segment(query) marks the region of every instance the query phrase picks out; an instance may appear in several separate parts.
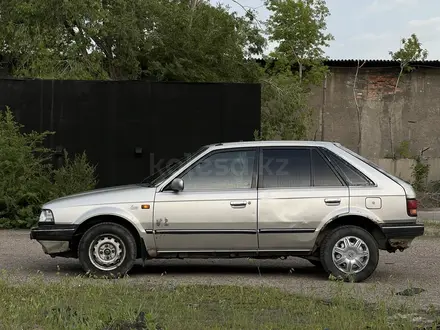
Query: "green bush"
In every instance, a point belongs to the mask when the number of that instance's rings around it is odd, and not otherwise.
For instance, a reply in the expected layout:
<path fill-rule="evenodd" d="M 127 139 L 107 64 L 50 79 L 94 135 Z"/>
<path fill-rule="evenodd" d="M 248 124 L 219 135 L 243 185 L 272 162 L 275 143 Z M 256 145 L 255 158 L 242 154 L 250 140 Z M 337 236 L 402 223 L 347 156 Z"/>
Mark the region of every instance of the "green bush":
<path fill-rule="evenodd" d="M 53 170 L 53 182 L 54 182 L 52 190 L 53 198 L 61 197 L 85 191 L 90 190 L 96 187 L 97 181 L 95 174 L 96 167 L 89 164 L 85 151 L 80 155 L 75 155 L 73 162 L 69 159 L 67 151 L 64 152 L 64 164 L 61 168 Z"/>
<path fill-rule="evenodd" d="M 53 152 L 49 149 L 44 147 L 44 141 L 48 135 L 55 134 L 47 131 L 40 133 L 36 132 L 26 133 L 20 132 L 23 126 L 16 122 L 11 110 L 7 107 L 5 111 L 0 111 L 0 228 L 29 228 L 37 221 L 41 205 L 52 199 L 76 192 L 92 189 L 97 184 L 94 172 L 95 168 L 89 165 L 85 154 L 76 157 L 71 161 L 65 156 L 66 161 L 64 166 L 59 169 L 54 169 L 52 165 Z"/>

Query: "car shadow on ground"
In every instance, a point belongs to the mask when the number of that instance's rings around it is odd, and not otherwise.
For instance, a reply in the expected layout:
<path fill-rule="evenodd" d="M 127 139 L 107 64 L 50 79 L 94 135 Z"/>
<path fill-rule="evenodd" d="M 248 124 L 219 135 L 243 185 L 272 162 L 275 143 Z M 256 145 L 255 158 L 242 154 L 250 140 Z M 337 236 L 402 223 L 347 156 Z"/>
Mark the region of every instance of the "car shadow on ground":
<path fill-rule="evenodd" d="M 175 277 L 182 275 L 186 276 L 190 275 L 197 276 L 209 275 L 216 276 L 279 276 L 302 277 L 318 280 L 317 279 L 327 280 L 328 276 L 323 269 L 312 266 L 306 266 L 294 267 L 274 265 L 260 265 L 256 264 L 242 265 L 206 264 L 201 263 L 181 264 L 177 264 L 169 261 L 165 264 L 152 264 L 146 263 L 145 267 L 137 263 L 130 272 L 130 277 L 136 277 L 146 275 L 171 275 Z"/>
<path fill-rule="evenodd" d="M 136 263 L 128 275 L 133 278 L 140 279 L 144 276 L 160 276 L 167 275 L 175 278 L 192 276 L 197 277 L 207 276 L 214 277 L 255 276 L 259 277 L 288 276 L 294 278 L 307 278 L 313 280 L 327 280 L 328 276 L 325 271 L 306 262 L 298 264 L 289 262 L 255 261 L 241 262 L 235 260 L 231 262 L 226 261 L 200 260 L 183 260 L 172 259 L 168 260 L 156 260 L 146 261 L 144 266 L 140 261 Z M 25 267 L 20 268 L 19 273 L 42 273 L 48 276 L 66 275 L 73 276 L 80 276 L 85 274 L 80 265 L 79 261 L 74 259 L 66 259 L 52 260 L 47 263 L 42 261 L 34 264 L 30 264 Z"/>

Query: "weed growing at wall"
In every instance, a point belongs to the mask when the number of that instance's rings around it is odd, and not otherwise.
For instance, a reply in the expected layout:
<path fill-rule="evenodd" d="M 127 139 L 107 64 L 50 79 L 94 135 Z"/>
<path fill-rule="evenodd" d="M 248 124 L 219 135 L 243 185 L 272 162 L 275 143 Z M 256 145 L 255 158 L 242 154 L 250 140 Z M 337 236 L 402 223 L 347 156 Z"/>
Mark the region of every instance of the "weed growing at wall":
<path fill-rule="evenodd" d="M 54 169 L 51 163 L 53 152 L 44 147 L 44 140 L 54 132 L 43 132 L 21 133 L 22 126 L 16 120 L 8 107 L 5 111 L 0 112 L 0 228 L 30 228 L 38 218 L 41 205 L 52 199 L 81 191 L 92 189 L 97 184 L 94 172 L 95 168 L 88 163 L 86 155 L 76 156 L 70 161 L 65 154 L 66 164 L 59 169 Z"/>
<path fill-rule="evenodd" d="M 410 142 L 407 140 L 403 140 L 396 149 L 396 153 L 398 158 L 411 158 L 410 147 Z"/>
<path fill-rule="evenodd" d="M 425 191 L 426 189 L 426 185 L 427 179 L 429 172 L 430 167 L 429 164 L 424 164 L 421 160 L 421 158 L 422 157 L 418 156 L 414 158 L 416 162 L 413 166 L 412 176 L 414 181 L 413 182 L 414 189 L 419 192 Z"/>

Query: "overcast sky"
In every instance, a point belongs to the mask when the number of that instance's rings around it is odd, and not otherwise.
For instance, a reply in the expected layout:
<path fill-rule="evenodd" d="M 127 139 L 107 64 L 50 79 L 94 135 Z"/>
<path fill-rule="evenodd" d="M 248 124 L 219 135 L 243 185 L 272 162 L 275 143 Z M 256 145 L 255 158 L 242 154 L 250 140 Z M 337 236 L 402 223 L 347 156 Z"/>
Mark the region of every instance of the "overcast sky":
<path fill-rule="evenodd" d="M 399 48 L 401 37 L 409 37 L 411 33 L 416 33 L 424 48 L 428 50 L 428 59 L 440 59 L 440 0 L 326 0 L 331 15 L 327 20 L 328 30 L 336 38 L 326 51 L 326 55 L 333 59 L 390 59 L 388 52 Z M 238 0 L 242 5 L 257 8 L 261 20 L 267 19 L 269 14 L 263 4 L 265 0 Z M 229 5 L 233 11 L 243 14 L 244 10 L 231 0 L 209 0 L 214 4 L 219 2 Z"/>

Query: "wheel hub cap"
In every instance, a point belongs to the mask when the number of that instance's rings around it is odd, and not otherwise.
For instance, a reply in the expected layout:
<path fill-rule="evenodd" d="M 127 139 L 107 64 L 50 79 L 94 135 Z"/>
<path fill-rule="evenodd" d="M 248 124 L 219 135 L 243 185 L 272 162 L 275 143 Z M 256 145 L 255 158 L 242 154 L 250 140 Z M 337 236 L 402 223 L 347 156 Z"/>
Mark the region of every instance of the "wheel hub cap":
<path fill-rule="evenodd" d="M 120 266 L 125 259 L 126 250 L 123 241 L 118 237 L 111 235 L 103 235 L 99 237 L 90 245 L 89 254 L 90 259 L 94 266 L 101 270 L 106 271 L 110 271 Z"/>
<path fill-rule="evenodd" d="M 361 239 L 357 237 L 353 236 L 348 236 L 342 238 L 337 242 L 333 248 L 332 253 L 332 258 L 333 262 L 338 269 L 344 273 L 349 274 L 357 273 L 363 270 L 367 266 L 369 259 L 369 250 L 367 244 Z"/>

